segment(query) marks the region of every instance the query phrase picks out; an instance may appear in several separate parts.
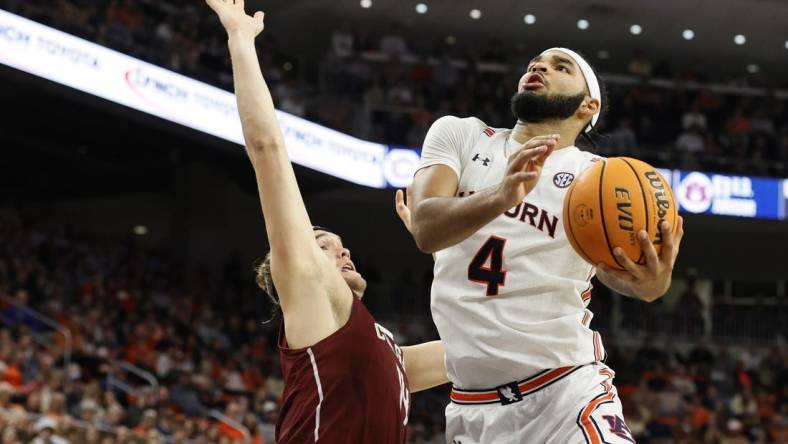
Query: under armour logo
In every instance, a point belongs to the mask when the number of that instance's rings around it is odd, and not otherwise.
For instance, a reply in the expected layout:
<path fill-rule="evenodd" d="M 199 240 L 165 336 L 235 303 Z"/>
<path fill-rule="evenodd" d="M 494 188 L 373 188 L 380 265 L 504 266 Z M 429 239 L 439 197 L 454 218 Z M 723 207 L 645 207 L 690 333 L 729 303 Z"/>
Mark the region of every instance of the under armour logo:
<path fill-rule="evenodd" d="M 484 159 L 481 159 L 483 166 L 488 166 L 489 162 L 492 160 L 490 159 L 485 157 Z M 478 153 L 471 159 L 474 161 L 480 160 L 480 156 Z"/>
<path fill-rule="evenodd" d="M 522 396 L 517 385 L 513 383 L 508 385 L 502 386 L 498 388 L 499 396 L 501 401 L 504 405 L 513 403 L 522 400 Z"/>

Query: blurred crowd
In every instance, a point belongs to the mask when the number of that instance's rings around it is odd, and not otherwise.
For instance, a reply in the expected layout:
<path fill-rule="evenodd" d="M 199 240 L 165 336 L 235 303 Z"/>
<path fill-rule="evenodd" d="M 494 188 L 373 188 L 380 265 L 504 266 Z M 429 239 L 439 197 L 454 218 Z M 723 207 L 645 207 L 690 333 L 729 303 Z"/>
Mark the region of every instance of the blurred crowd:
<path fill-rule="evenodd" d="M 138 251 L 132 242 L 117 244 L 85 243 L 65 233 L 43 233 L 26 226 L 12 210 L 0 212 L 0 362 L 0 442 L 141 443 L 157 442 L 234 443 L 242 441 L 243 433 L 235 424 L 241 424 L 250 431 L 253 443 L 271 442 L 282 386 L 275 354 L 271 349 L 273 325 L 261 326 L 262 319 L 246 306 L 236 292 L 231 270 L 214 276 L 207 272 L 193 272 L 182 282 L 177 268 L 157 254 Z M 50 326 L 47 318 L 69 330 L 70 338 Z M 71 344 L 70 357 L 64 354 L 67 338 Z M 32 306 L 38 314 L 22 308 Z M 154 377 L 140 376 L 140 370 Z"/>
<path fill-rule="evenodd" d="M 493 40 L 480 47 L 461 46 L 453 39 L 437 42 L 428 50 L 409 43 L 405 29 L 395 24 L 375 34 L 366 33 L 343 23 L 319 41 L 328 43 L 323 56 L 308 57 L 283 52 L 274 36 L 264 33 L 258 44 L 262 67 L 279 108 L 338 130 L 383 143 L 419 147 L 431 123 L 442 115 L 477 116 L 492 127 L 510 127 L 515 123 L 508 107 L 524 63 L 540 49 L 520 44 L 504 50 L 503 42 Z M 625 72 L 614 74 L 628 76 L 627 82 L 609 80 L 610 111 L 598 127 L 597 147 L 603 155 L 632 155 L 662 167 L 693 168 L 766 175 L 784 175 L 788 170 L 788 112 L 785 99 L 732 92 L 722 93 L 707 87 L 696 89 L 650 83 L 650 78 L 700 82 L 701 86 L 722 81 L 734 87 L 758 86 L 758 76 L 718 80 L 695 68 L 679 69 L 664 60 L 653 61 L 639 49 L 633 54 Z M 205 4 L 179 0 L 108 0 L 98 1 L 72 0 L 42 1 L 0 0 L 0 7 L 195 78 L 231 90 L 232 78 L 224 31 Z"/>
<path fill-rule="evenodd" d="M 701 341 L 682 353 L 668 342 L 658 344 L 648 340 L 639 347 L 626 349 L 615 347 L 609 339 L 605 345 L 610 354 L 606 363 L 616 371 L 616 385 L 623 404 L 626 422 L 634 437 L 641 443 L 687 444 L 691 443 L 732 444 L 788 442 L 788 350 L 784 347 L 740 349 L 730 348 L 718 342 L 713 348 Z"/>

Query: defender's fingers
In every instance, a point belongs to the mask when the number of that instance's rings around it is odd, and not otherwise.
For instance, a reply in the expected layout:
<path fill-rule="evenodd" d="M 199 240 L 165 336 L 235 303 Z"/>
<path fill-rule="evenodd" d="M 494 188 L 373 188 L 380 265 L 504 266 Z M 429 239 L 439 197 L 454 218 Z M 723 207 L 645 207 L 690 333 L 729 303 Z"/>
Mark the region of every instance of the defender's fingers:
<path fill-rule="evenodd" d="M 401 189 L 397 189 L 395 195 L 395 203 L 398 207 L 401 205 L 405 205 L 405 196 L 402 190 Z"/>

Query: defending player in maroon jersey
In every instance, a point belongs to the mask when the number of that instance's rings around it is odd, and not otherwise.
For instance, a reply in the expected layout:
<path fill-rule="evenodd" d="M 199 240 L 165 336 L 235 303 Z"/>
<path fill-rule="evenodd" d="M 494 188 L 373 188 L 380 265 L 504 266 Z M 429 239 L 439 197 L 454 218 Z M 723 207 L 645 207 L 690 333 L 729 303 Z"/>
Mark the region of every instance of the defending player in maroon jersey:
<path fill-rule="evenodd" d="M 255 38 L 263 29 L 263 12 L 246 15 L 243 0 L 207 0 L 208 5 L 216 12 L 227 33 L 233 69 L 236 96 L 247 152 L 254 169 L 271 250 L 258 270 L 258 283 L 281 309 L 282 324 L 279 341 L 285 386 L 276 439 L 278 443 L 351 443 L 400 444 L 405 442 L 410 393 L 448 382 L 441 341 L 399 348 L 390 333 L 375 322 L 362 303 L 366 282 L 356 269 L 339 236 L 325 229 L 313 228 L 303 202 L 278 124 L 271 96 L 261 72 L 254 43 Z"/>
<path fill-rule="evenodd" d="M 405 441 L 409 407 L 409 392 L 402 362 L 402 351 L 393 341 L 390 333 L 377 324 L 360 301 L 355 300 L 348 322 L 334 334 L 310 347 L 299 349 L 288 348 L 283 336 L 279 340 L 285 385 L 280 417 L 277 427 L 277 442 L 309 442 L 313 441 L 345 443 L 348 436 L 356 437 L 353 442 L 376 443 L 400 443 Z M 281 439 L 289 436 L 287 441 Z"/>

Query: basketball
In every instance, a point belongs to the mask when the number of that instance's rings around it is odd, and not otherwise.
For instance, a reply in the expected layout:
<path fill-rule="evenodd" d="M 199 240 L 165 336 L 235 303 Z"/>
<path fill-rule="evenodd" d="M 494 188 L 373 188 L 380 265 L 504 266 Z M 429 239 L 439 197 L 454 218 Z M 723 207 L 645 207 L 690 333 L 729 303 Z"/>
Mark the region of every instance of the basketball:
<path fill-rule="evenodd" d="M 676 228 L 677 210 L 673 193 L 667 181 L 655 168 L 644 162 L 629 157 L 617 157 L 599 161 L 582 173 L 570 187 L 565 196 L 563 214 L 565 231 L 572 246 L 580 256 L 593 265 L 603 263 L 614 269 L 622 270 L 623 266 L 614 256 L 613 249 L 620 246 L 632 261 L 642 265 L 647 261 L 636 236 L 641 229 L 646 231 L 659 255 L 663 242 L 659 226 L 664 220 L 669 223 L 674 234 Z"/>

